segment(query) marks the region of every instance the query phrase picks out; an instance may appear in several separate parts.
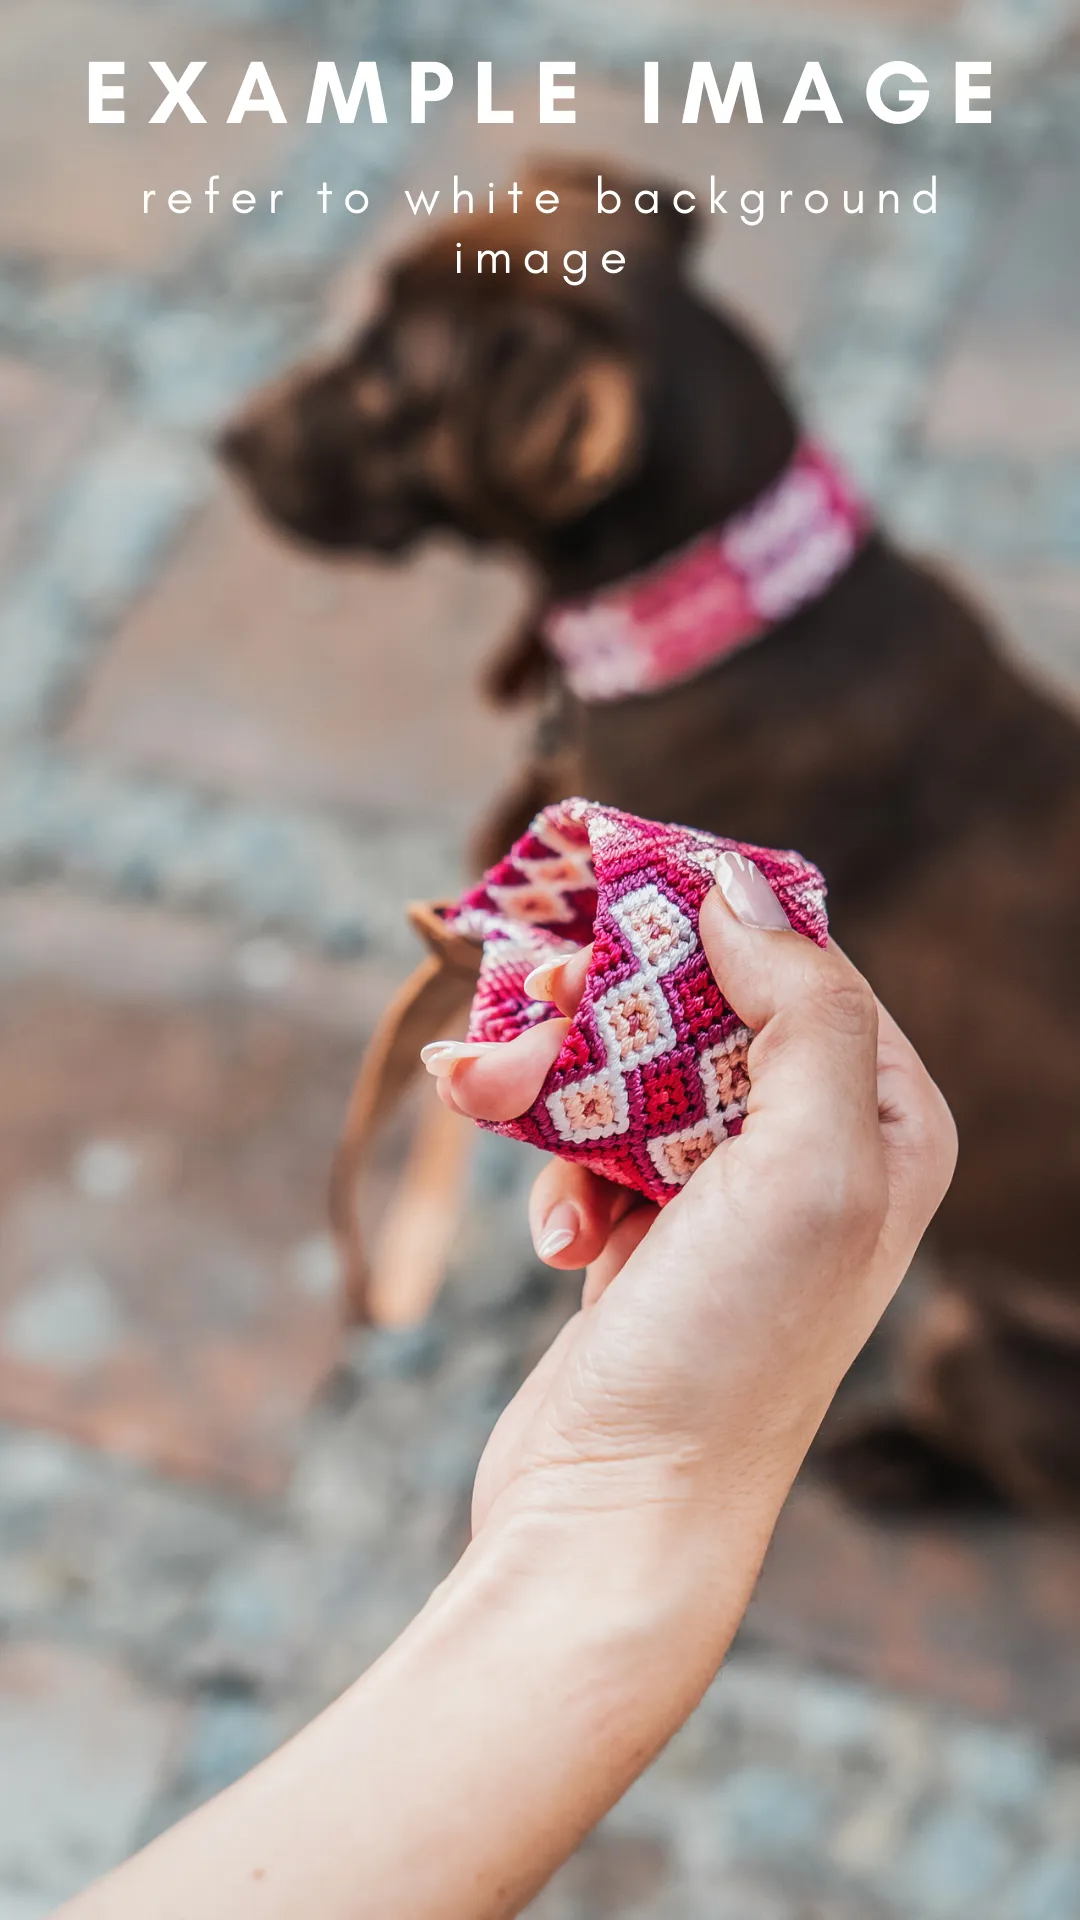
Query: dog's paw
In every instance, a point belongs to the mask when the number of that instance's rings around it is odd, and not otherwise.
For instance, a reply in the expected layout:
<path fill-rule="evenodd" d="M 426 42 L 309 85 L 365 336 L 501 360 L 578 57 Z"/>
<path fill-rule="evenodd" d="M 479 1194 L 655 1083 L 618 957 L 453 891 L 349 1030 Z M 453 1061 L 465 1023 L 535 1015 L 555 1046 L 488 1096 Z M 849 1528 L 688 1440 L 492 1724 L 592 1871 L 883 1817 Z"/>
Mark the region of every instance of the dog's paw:
<path fill-rule="evenodd" d="M 859 1508 L 886 1516 L 947 1511 L 985 1512 L 1001 1509 L 1005 1503 L 991 1482 L 974 1466 L 956 1459 L 899 1416 L 862 1421 L 823 1443 L 816 1455 L 819 1468 L 845 1499 Z"/>

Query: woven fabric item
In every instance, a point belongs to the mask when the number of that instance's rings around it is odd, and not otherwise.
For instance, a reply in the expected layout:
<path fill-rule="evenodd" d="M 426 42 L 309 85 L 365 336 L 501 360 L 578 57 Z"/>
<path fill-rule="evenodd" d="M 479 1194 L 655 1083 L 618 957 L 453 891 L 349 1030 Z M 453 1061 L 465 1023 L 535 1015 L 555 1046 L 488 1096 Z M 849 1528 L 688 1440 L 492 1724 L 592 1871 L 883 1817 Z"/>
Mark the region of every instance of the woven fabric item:
<path fill-rule="evenodd" d="M 470 1019 L 469 1039 L 501 1042 L 558 1013 L 554 1006 L 528 999 L 523 984 L 533 967 L 593 942 L 584 996 L 554 1066 L 533 1106 L 515 1121 L 489 1124 L 490 1130 L 529 1142 L 638 1191 L 663 1205 L 722 1140 L 741 1131 L 749 1087 L 747 1055 L 752 1035 L 728 1006 L 713 979 L 698 936 L 698 909 L 714 882 L 716 856 L 725 849 L 750 857 L 770 882 L 794 928 L 823 945 L 827 937 L 823 876 L 795 852 L 779 853 L 680 827 L 653 823 L 578 798 L 544 810 L 506 858 L 447 915 L 455 930 L 483 942 L 483 959 Z"/>
<path fill-rule="evenodd" d="M 723 525 L 706 532 L 661 562 L 590 596 L 554 604 L 544 619 L 544 636 L 574 692 L 584 701 L 603 702 L 648 693 L 696 676 L 726 654 L 741 649 L 820 596 L 850 564 L 870 529 L 870 515 L 835 461 L 811 442 L 801 441 L 787 467 L 758 499 Z"/>

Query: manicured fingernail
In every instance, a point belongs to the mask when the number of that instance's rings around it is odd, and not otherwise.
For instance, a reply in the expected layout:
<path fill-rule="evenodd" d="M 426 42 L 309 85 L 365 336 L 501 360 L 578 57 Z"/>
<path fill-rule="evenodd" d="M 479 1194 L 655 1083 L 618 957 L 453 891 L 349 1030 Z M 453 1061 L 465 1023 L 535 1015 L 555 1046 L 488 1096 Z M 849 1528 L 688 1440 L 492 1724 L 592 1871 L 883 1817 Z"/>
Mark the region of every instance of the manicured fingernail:
<path fill-rule="evenodd" d="M 491 1043 L 448 1041 L 435 1041 L 421 1048 L 420 1059 L 427 1071 L 434 1076 L 449 1074 L 459 1062 L 480 1057 L 491 1050 Z"/>
<path fill-rule="evenodd" d="M 523 991 L 533 1001 L 551 1002 L 554 998 L 554 984 L 562 968 L 565 964 L 565 960 L 560 959 L 542 963 L 531 971 L 524 980 Z"/>
<path fill-rule="evenodd" d="M 761 930 L 791 930 L 791 924 L 773 889 L 755 863 L 743 855 L 725 850 L 716 860 L 715 873 L 717 883 L 729 908 L 744 925 Z"/>
<path fill-rule="evenodd" d="M 577 1209 L 567 1202 L 556 1204 L 545 1220 L 541 1234 L 536 1243 L 536 1251 L 540 1258 L 548 1261 L 567 1249 L 579 1235 L 581 1224 Z"/>

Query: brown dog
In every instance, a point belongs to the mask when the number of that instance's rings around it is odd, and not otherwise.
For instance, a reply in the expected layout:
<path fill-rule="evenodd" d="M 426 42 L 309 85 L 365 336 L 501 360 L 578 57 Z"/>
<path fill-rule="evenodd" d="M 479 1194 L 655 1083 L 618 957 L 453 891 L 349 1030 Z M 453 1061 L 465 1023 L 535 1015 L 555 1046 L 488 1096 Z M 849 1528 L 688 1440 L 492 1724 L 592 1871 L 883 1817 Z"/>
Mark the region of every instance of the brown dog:
<path fill-rule="evenodd" d="M 806 852 L 828 875 L 833 930 L 911 1036 L 952 1104 L 962 1141 L 958 1174 L 933 1230 L 939 1287 L 917 1326 L 904 1408 L 835 1443 L 834 1470 L 855 1496 L 896 1505 L 943 1498 L 983 1482 L 1029 1508 L 1080 1509 L 1080 729 L 997 656 L 982 621 L 947 585 L 873 532 L 828 589 L 759 639 L 685 682 L 622 700 L 587 701 L 570 694 L 536 626 L 520 635 L 491 676 L 501 698 L 546 687 L 549 705 L 536 760 L 483 834 L 482 858 L 502 853 L 538 807 L 573 790 L 642 814 Z M 347 353 L 260 396 L 227 436 L 226 453 L 274 521 L 323 546 L 397 552 L 437 526 L 529 555 L 552 602 L 590 593 L 661 560 L 756 500 L 787 464 L 798 437 L 790 410 L 757 349 L 694 293 L 683 270 L 684 219 L 596 214 L 596 172 L 546 167 L 538 184 L 561 189 L 559 214 L 500 216 L 440 231 L 390 272 L 379 314 Z M 527 248 L 547 248 L 556 270 L 568 245 L 586 249 L 591 271 L 583 286 L 522 270 Z M 472 271 L 475 241 L 509 252 L 510 271 Z M 628 264 L 615 276 L 598 269 L 602 251 L 619 248 Z"/>

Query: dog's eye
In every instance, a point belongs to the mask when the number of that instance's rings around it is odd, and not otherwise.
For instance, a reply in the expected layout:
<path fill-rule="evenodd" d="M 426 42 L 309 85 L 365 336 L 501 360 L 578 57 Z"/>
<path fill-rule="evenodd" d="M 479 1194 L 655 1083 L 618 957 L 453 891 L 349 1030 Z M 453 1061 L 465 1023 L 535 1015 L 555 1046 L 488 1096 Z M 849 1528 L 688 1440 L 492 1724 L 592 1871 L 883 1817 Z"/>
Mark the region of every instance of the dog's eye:
<path fill-rule="evenodd" d="M 390 380 L 381 374 L 373 372 L 361 377 L 353 387 L 353 404 L 363 419 L 374 422 L 383 421 L 392 413 L 395 401 L 394 389 Z"/>

